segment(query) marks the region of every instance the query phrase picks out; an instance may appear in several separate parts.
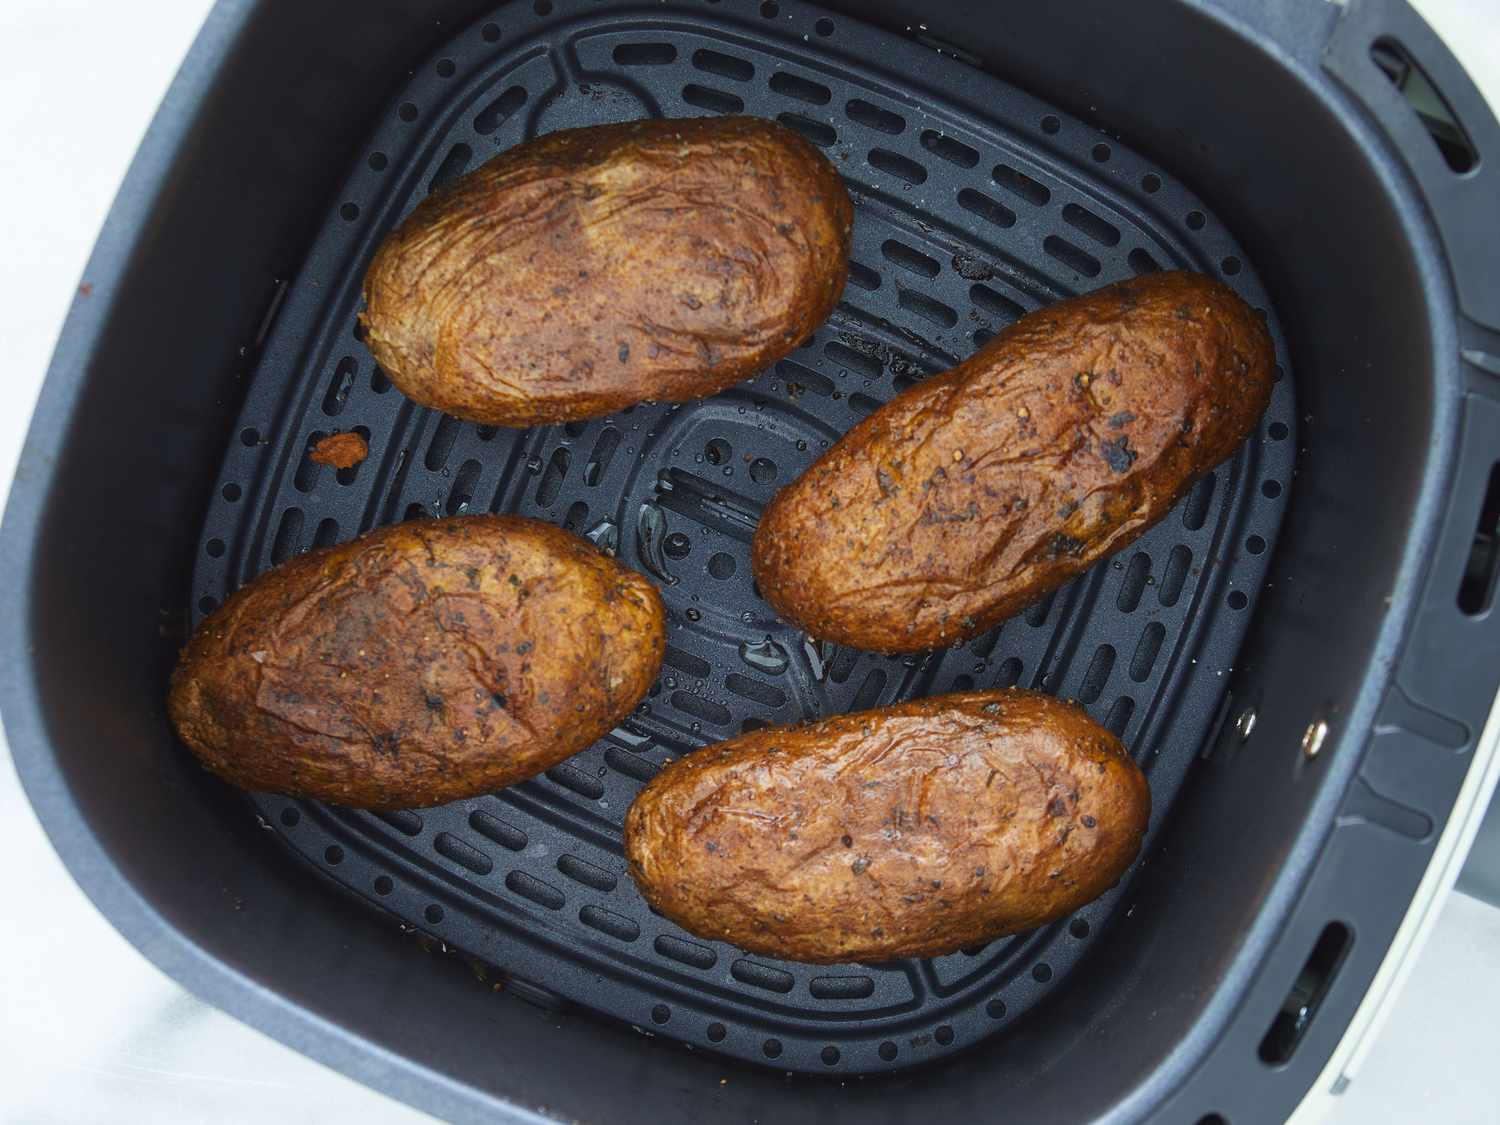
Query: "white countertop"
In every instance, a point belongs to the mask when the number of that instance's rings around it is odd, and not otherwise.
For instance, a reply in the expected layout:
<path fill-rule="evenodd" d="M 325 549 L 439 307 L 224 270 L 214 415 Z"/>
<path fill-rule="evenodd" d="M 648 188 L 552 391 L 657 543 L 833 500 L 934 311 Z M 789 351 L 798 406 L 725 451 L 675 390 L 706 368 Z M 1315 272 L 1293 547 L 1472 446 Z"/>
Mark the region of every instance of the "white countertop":
<path fill-rule="evenodd" d="M 0 1122 L 19 1125 L 222 1122 L 404 1123 L 432 1120 L 321 1066 L 199 1002 L 151 966 L 100 917 L 64 871 L 23 797 L 7 752 L 0 752 L 0 850 L 5 858 L 6 893 L 0 900 Z M 7 260 L 0 274 L 0 301 L 10 362 L 0 385 L 0 496 L 4 496 L 59 326 L 106 211 L 144 130 L 212 0 L 6 0 L 0 13 L 0 236 Z M 1408 1122 L 1478 1123 L 1500 1120 L 1500 1030 L 1500 910 L 1455 892 L 1370 1057 L 1330 1120 L 1338 1125 Z M 1418 6 L 1451 44 L 1492 101 L 1500 106 L 1500 35 L 1494 31 L 1495 0 L 1418 0 Z"/>

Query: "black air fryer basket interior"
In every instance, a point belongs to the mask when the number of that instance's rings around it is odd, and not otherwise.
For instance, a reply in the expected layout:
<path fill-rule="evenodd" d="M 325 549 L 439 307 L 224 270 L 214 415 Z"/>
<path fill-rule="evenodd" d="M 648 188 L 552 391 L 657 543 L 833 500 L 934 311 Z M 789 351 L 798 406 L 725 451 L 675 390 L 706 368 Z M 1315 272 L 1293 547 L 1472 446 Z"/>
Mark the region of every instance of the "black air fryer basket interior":
<path fill-rule="evenodd" d="M 1036 1118 L 1278 1119 L 1307 1090 L 1365 992 L 1441 831 L 1496 687 L 1491 562 L 1471 551 L 1500 437 L 1492 174 L 1484 160 L 1500 136 L 1469 82 L 1404 4 L 1148 3 L 970 11 L 961 5 L 699 2 L 661 5 L 545 0 L 491 10 L 457 1 L 414 6 L 222 4 L 208 22 L 122 190 L 59 348 L 6 517 L 6 722 L 25 783 L 62 855 L 113 922 L 183 983 L 307 1052 L 444 1116 L 539 1112 L 592 1121 Z M 813 644 L 772 615 L 749 581 L 748 544 L 760 507 L 840 433 L 902 388 L 956 362 L 1028 309 L 1158 267 L 1219 275 L 1269 318 L 1282 377 L 1256 435 L 1141 541 L 982 639 L 946 652 L 891 659 Z M 857 203 L 851 282 L 832 319 L 782 363 L 714 399 L 526 432 L 479 427 L 412 406 L 376 370 L 354 330 L 359 280 L 375 244 L 428 190 L 530 135 L 605 120 L 743 112 L 781 120 L 823 148 Z M 523 512 L 573 528 L 658 580 L 671 614 L 667 667 L 641 711 L 593 748 L 530 783 L 444 808 L 381 816 L 228 791 L 192 764 L 163 721 L 164 677 L 187 630 L 244 581 L 293 553 L 398 520 L 482 510 Z M 1153 784 L 1152 831 L 1137 867 L 1103 898 L 1054 926 L 933 961 L 817 968 L 759 958 L 692 937 L 646 909 L 623 870 L 618 827 L 630 799 L 665 761 L 751 726 L 956 689 L 1017 683 L 1077 699 L 1123 736 Z M 351 470 L 318 469 L 305 455 L 320 436 L 354 428 L 370 439 L 371 458 Z M 1418 72 L 1439 90 L 1449 116 L 1422 120 L 1393 85 Z"/>

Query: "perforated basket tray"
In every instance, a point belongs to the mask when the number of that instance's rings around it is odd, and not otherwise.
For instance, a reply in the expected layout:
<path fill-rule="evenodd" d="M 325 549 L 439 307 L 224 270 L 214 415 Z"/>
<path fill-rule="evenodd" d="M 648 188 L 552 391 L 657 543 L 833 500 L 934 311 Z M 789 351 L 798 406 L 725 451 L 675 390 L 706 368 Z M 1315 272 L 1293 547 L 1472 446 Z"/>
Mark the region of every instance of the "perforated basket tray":
<path fill-rule="evenodd" d="M 747 550 L 761 506 L 845 430 L 902 388 L 956 362 L 1026 310 L 1134 273 L 1176 266 L 1217 274 L 1263 311 L 1268 301 L 1242 252 L 1201 200 L 1121 145 L 947 54 L 798 4 L 616 7 L 540 0 L 532 7 L 509 6 L 454 38 L 389 105 L 273 320 L 207 515 L 192 593 L 195 623 L 240 584 L 293 554 L 397 520 L 484 510 L 524 512 L 577 530 L 660 582 L 671 620 L 665 672 L 637 714 L 595 746 L 536 779 L 489 796 L 385 817 L 266 795 L 252 802 L 288 846 L 359 896 L 453 946 L 562 997 L 664 1036 L 787 1070 L 848 1073 L 900 1069 L 967 1045 L 1018 1019 L 1079 962 L 1128 893 L 1130 879 L 1058 924 L 936 960 L 822 967 L 776 962 L 691 936 L 648 910 L 625 873 L 619 826 L 632 797 L 665 761 L 745 729 L 968 687 L 1020 684 L 1075 698 L 1123 738 L 1151 780 L 1153 836 L 1217 719 L 1226 676 L 1255 601 L 1289 482 L 1294 414 L 1291 379 L 1280 379 L 1260 431 L 1137 544 L 968 646 L 894 659 L 816 645 L 775 618 L 752 585 Z M 844 175 L 857 206 L 850 283 L 836 313 L 788 360 L 719 396 L 681 406 L 643 405 L 604 420 L 520 432 L 476 426 L 414 406 L 391 388 L 357 337 L 359 283 L 375 244 L 432 188 L 523 139 L 559 128 L 648 116 L 733 112 L 778 118 L 816 142 Z M 370 459 L 337 473 L 306 458 L 321 435 L 351 428 L 368 436 Z M 1268 311 L 1283 371 L 1285 348 Z"/>

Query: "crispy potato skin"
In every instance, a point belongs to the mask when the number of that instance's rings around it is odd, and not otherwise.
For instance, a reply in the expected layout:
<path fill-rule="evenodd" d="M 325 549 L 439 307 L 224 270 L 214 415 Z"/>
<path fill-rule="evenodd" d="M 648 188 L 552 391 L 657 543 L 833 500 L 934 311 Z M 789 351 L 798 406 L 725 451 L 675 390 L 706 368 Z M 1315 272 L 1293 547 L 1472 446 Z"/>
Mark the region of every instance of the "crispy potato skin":
<path fill-rule="evenodd" d="M 310 552 L 266 573 L 233 595 L 191 638 L 172 677 L 167 708 L 180 737 L 210 769 L 236 785 L 374 809 L 427 806 L 493 790 L 534 775 L 589 745 L 631 711 L 656 678 L 664 647 L 664 610 L 651 583 L 560 528 L 515 516 L 471 516 L 388 526 L 347 544 Z"/>
<path fill-rule="evenodd" d="M 1136 856 L 1149 818 L 1150 796 L 1146 780 L 1115 737 L 1075 706 L 1041 694 L 1011 689 L 939 696 L 790 727 L 763 729 L 694 753 L 669 765 L 636 797 L 625 822 L 625 846 L 632 876 L 650 905 L 693 933 L 766 955 L 816 963 L 936 956 L 1063 917 L 1111 887 Z"/>
<path fill-rule="evenodd" d="M 422 203 L 379 248 L 364 282 L 366 340 L 377 361 L 408 398 L 489 425 L 523 426 L 600 416 L 645 399 L 681 401 L 709 395 L 749 377 L 798 346 L 832 311 L 846 280 L 853 207 L 837 172 L 814 147 L 786 127 L 753 117 L 642 121 L 561 131 L 508 150 Z"/>
<path fill-rule="evenodd" d="M 952 644 L 985 631 L 1135 538 L 1163 517 L 1196 479 L 1228 456 L 1249 435 L 1268 403 L 1274 378 L 1273 344 L 1261 318 L 1227 287 L 1201 275 L 1169 271 L 1104 288 L 1024 316 L 960 366 L 907 390 L 852 429 L 767 506 L 754 539 L 752 562 L 760 590 L 777 612 L 820 638 L 881 652 L 915 651 Z"/>

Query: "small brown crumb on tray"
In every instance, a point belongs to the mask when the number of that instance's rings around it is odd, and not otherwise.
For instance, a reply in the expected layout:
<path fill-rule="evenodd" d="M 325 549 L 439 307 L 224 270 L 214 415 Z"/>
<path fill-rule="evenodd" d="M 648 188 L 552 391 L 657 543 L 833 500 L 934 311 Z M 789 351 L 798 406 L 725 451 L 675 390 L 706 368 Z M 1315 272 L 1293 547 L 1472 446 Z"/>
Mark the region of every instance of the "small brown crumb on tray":
<path fill-rule="evenodd" d="M 359 434 L 353 431 L 333 434 L 323 438 L 315 444 L 309 455 L 310 460 L 315 463 L 339 469 L 351 468 L 367 458 L 369 451 L 366 440 Z"/>

